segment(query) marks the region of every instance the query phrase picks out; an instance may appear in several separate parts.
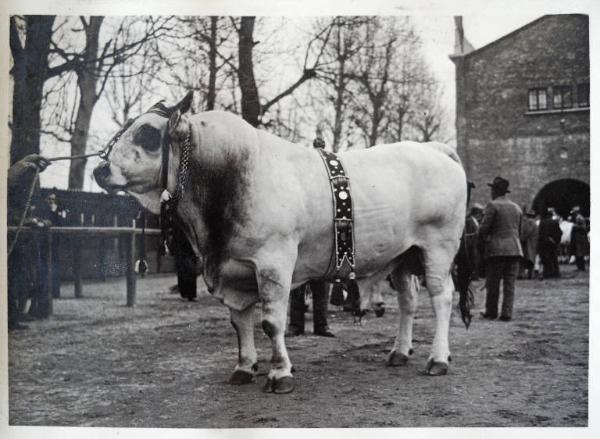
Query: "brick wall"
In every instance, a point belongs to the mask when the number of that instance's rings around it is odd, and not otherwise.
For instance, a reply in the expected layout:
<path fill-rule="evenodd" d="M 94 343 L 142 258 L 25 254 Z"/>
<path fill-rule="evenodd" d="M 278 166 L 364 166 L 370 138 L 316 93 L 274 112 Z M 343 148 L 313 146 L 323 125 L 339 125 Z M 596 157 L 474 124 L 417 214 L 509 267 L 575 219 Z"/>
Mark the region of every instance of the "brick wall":
<path fill-rule="evenodd" d="M 552 181 L 564 178 L 572 178 L 589 184 L 590 128 L 589 109 L 576 108 L 565 111 L 549 111 L 542 114 L 528 114 L 528 92 L 529 88 L 548 87 L 548 103 L 552 98 L 551 86 L 560 85 L 575 85 L 589 82 L 589 28 L 588 17 L 583 15 L 554 15 L 543 17 L 508 35 L 482 48 L 464 56 L 452 57 L 456 65 L 457 103 L 456 121 L 458 150 L 465 164 L 468 176 L 477 186 L 472 200 L 482 202 L 489 200 L 489 189 L 485 184 L 499 174 L 510 180 L 513 199 L 520 204 L 530 204 L 541 188 Z"/>

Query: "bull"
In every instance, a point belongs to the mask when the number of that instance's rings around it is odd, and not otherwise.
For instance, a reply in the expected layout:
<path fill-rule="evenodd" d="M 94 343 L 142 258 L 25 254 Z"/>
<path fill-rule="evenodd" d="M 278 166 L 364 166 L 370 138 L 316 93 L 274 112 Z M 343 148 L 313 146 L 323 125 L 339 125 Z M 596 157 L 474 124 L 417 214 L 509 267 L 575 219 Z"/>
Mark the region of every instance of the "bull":
<path fill-rule="evenodd" d="M 332 231 L 332 196 L 329 179 L 319 153 L 253 127 L 235 115 L 218 111 L 191 113 L 192 92 L 176 105 L 168 108 L 161 102 L 128 124 L 111 140 L 105 160 L 93 171 L 98 184 L 109 191 L 126 190 L 151 212 L 158 214 L 174 193 L 178 199 L 173 215 L 195 250 L 204 260 L 204 277 L 208 290 L 229 308 L 231 323 L 237 334 L 239 351 L 238 360 L 229 381 L 236 385 L 254 382 L 257 370 L 257 354 L 254 342 L 254 305 L 259 303 L 262 311 L 262 328 L 272 343 L 271 367 L 264 388 L 266 392 L 287 393 L 294 389 L 292 366 L 284 340 L 289 291 L 311 280 L 330 276 L 334 239 Z M 376 284 L 389 276 L 397 295 L 400 310 L 397 336 L 387 360 L 387 366 L 404 366 L 412 352 L 412 325 L 417 302 L 414 274 L 423 274 L 435 314 L 435 332 L 425 372 L 431 376 L 447 374 L 450 355 L 448 337 L 454 287 L 451 277 L 451 269 L 463 231 L 467 198 L 465 173 L 454 149 L 441 143 L 402 142 L 338 154 L 350 179 L 354 210 L 355 265 L 353 274 L 359 287 L 361 308 L 368 308 Z"/>

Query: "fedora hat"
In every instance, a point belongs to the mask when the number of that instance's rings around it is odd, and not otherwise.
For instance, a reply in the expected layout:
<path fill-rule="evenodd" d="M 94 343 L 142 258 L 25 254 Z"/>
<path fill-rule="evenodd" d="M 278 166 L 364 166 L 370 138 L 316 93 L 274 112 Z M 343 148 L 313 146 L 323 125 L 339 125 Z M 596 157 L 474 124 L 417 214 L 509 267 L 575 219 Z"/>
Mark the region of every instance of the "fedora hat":
<path fill-rule="evenodd" d="M 509 181 L 499 176 L 496 176 L 492 182 L 493 183 L 488 183 L 488 187 L 489 186 L 496 189 L 500 192 L 505 193 L 510 193 L 510 190 L 508 189 L 509 185 Z"/>

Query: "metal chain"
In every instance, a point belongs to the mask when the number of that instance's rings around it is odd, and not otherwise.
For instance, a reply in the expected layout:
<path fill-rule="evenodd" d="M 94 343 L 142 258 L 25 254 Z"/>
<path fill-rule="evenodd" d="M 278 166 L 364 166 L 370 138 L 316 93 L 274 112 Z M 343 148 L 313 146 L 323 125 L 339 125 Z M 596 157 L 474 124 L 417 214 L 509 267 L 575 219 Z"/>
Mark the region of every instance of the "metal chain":
<path fill-rule="evenodd" d="M 177 179 L 177 185 L 175 193 L 173 197 L 175 200 L 179 200 L 183 195 L 185 188 L 187 184 L 189 163 L 191 148 L 190 149 L 191 139 L 191 130 L 190 128 L 183 143 L 181 152 L 180 165 L 178 170 Z"/>

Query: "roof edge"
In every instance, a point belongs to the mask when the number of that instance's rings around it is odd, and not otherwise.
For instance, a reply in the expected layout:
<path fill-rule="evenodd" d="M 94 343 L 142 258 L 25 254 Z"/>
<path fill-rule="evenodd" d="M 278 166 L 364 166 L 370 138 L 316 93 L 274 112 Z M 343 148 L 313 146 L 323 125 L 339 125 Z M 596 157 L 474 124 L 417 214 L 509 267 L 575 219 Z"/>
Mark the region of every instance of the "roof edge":
<path fill-rule="evenodd" d="M 454 58 L 465 58 L 469 57 L 474 54 L 477 54 L 502 41 L 509 38 L 518 33 L 523 31 L 528 28 L 531 27 L 541 21 L 546 19 L 550 17 L 567 16 L 584 16 L 589 18 L 589 14 L 577 13 L 572 13 L 568 14 L 546 14 L 518 28 L 483 46 L 463 55 L 450 55 L 451 59 Z"/>

